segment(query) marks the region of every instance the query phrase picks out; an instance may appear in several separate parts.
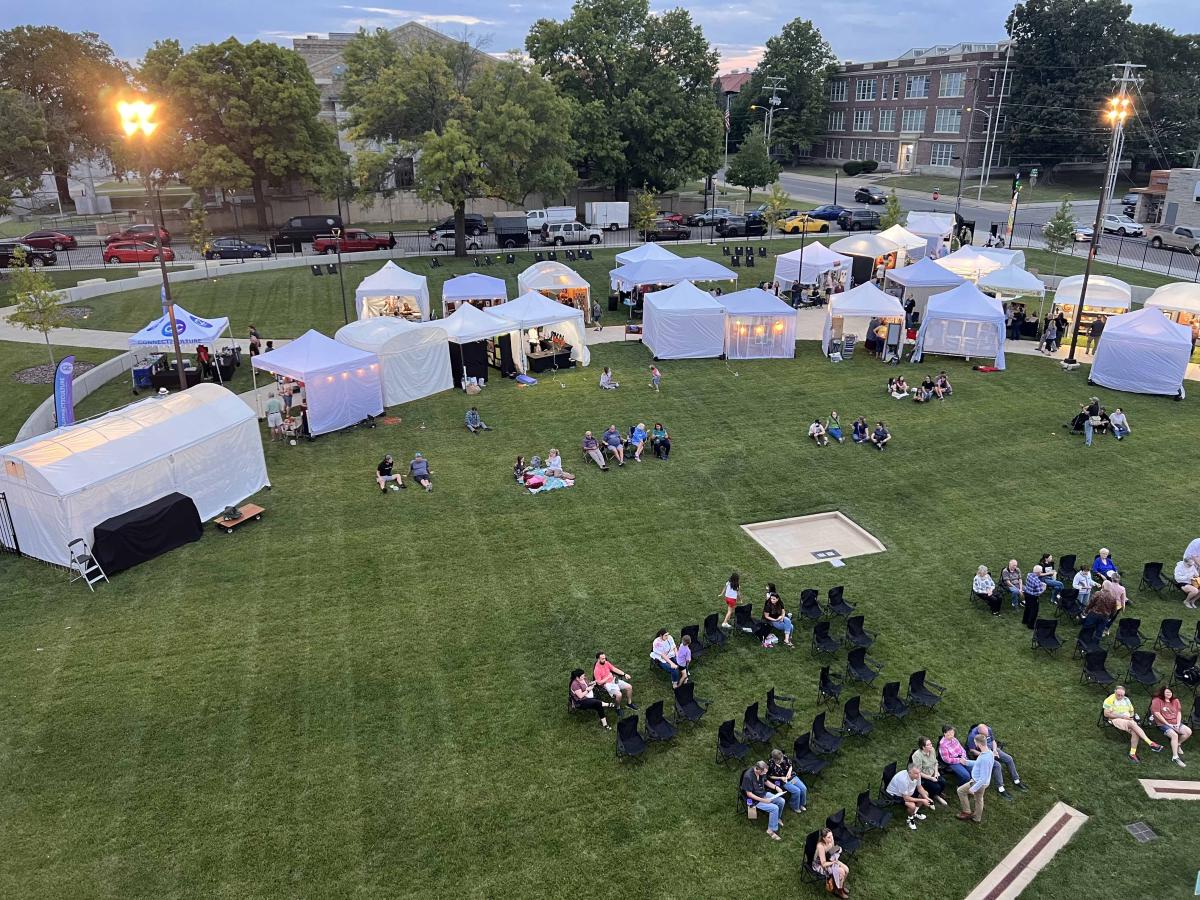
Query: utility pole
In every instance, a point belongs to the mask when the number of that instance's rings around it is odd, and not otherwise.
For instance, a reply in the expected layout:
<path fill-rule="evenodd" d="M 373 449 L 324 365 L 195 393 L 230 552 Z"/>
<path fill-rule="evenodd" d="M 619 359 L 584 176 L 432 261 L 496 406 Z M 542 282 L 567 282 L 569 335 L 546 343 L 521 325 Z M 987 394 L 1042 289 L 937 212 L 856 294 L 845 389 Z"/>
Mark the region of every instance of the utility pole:
<path fill-rule="evenodd" d="M 768 99 L 768 103 L 767 118 L 765 128 L 765 138 L 769 153 L 770 149 L 770 141 L 773 124 L 773 116 L 776 108 L 780 106 L 783 101 L 778 97 L 778 93 L 782 88 L 784 78 L 777 76 L 770 76 L 766 78 L 766 87 L 771 91 L 771 95 Z"/>
<path fill-rule="evenodd" d="M 998 88 L 998 94 L 997 105 L 988 120 L 988 134 L 985 138 L 983 166 L 981 170 L 980 180 L 977 192 L 977 203 L 981 202 L 982 188 L 989 182 L 992 157 L 994 155 L 995 137 L 999 126 L 1000 116 L 1004 98 L 1011 54 L 1012 40 L 1006 46 L 1005 62 Z"/>

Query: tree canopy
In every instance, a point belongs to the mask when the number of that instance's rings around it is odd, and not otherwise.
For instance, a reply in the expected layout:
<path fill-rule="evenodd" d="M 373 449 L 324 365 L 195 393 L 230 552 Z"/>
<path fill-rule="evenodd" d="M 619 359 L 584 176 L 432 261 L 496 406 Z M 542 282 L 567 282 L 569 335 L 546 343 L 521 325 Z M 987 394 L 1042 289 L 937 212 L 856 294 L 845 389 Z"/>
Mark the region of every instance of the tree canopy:
<path fill-rule="evenodd" d="M 9 210 L 13 194 L 30 195 L 37 189 L 48 163 L 46 148 L 46 125 L 41 111 L 30 98 L 14 90 L 0 89 L 0 214 Z"/>
<path fill-rule="evenodd" d="M 766 187 L 777 179 L 780 168 L 770 157 L 761 125 L 755 124 L 737 152 L 731 159 L 726 175 L 726 182 L 748 188 L 748 199 L 752 198 L 754 187 Z"/>
<path fill-rule="evenodd" d="M 1155 24 L 1134 24 L 1134 61 L 1147 63 L 1147 68 L 1141 72 L 1145 80 L 1135 97 L 1139 115 L 1126 129 L 1125 153 L 1133 159 L 1134 167 L 1143 169 L 1191 165 L 1200 142 L 1200 35 L 1178 35 Z"/>

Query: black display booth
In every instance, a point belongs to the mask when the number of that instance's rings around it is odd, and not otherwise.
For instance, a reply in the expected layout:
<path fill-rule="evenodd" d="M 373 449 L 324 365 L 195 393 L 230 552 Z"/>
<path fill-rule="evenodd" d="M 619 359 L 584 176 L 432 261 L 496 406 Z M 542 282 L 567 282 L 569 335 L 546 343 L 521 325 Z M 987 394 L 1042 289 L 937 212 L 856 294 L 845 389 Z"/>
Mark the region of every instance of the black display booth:
<path fill-rule="evenodd" d="M 502 377 L 510 377 L 516 373 L 511 334 L 505 334 L 493 338 L 460 344 L 453 342 L 448 344 L 451 363 L 452 376 L 456 387 L 462 388 L 464 372 L 468 378 L 487 379 L 491 368 L 498 369 Z"/>

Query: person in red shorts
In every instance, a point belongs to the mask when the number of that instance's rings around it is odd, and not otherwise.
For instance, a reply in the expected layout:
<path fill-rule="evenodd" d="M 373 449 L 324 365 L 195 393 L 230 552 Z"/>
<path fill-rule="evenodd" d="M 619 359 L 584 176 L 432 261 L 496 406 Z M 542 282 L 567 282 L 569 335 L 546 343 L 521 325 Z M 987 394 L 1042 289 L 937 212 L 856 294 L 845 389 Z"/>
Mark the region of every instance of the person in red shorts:
<path fill-rule="evenodd" d="M 726 607 L 725 615 L 720 627 L 727 628 L 731 628 L 730 619 L 733 615 L 734 611 L 739 599 L 740 578 L 738 572 L 733 572 L 725 586 L 723 596 Z"/>

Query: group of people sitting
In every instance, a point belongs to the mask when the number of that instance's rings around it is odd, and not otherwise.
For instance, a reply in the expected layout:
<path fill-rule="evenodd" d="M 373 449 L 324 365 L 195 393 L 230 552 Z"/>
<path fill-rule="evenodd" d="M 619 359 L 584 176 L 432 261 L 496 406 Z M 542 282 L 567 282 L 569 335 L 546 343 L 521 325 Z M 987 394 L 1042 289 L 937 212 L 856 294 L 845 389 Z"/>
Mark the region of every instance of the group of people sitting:
<path fill-rule="evenodd" d="M 608 460 L 615 461 L 618 466 L 623 466 L 628 457 L 639 463 L 648 444 L 655 457 L 661 460 L 669 459 L 672 444 L 670 436 L 661 422 L 655 422 L 653 428 L 648 432 L 644 422 L 630 426 L 628 433 L 623 436 L 615 424 L 609 426 L 598 440 L 591 431 L 586 431 L 581 444 L 584 455 L 595 463 L 603 471 L 608 471 Z"/>
<path fill-rule="evenodd" d="M 860 416 L 852 423 L 851 440 L 856 444 L 870 444 L 879 450 L 883 450 L 891 439 L 891 435 L 883 421 L 877 421 L 873 430 L 869 426 L 866 417 Z M 831 440 L 841 444 L 845 439 L 842 427 L 837 411 L 833 410 L 823 422 L 819 417 L 814 419 L 808 430 L 808 437 L 814 441 L 817 446 L 824 447 L 830 445 Z"/>
<path fill-rule="evenodd" d="M 570 675 L 568 702 L 571 709 L 595 711 L 601 726 L 610 730 L 606 710 L 617 708 L 623 700 L 626 708 L 634 710 L 639 709 L 633 702 L 631 676 L 611 662 L 603 650 L 596 653 L 593 669 L 593 679 L 589 681 L 586 677 L 583 669 L 574 669 Z M 597 689 L 610 699 L 606 700 L 596 696 Z"/>
<path fill-rule="evenodd" d="M 921 403 L 930 401 L 934 399 L 944 400 L 953 394 L 953 387 L 945 371 L 940 371 L 936 377 L 928 373 L 915 389 L 911 389 L 903 375 L 888 379 L 887 390 L 888 394 L 894 399 L 903 399 L 911 396 L 914 402 Z"/>
<path fill-rule="evenodd" d="M 1141 724 L 1141 717 L 1136 713 L 1123 685 L 1117 685 L 1113 693 L 1104 700 L 1102 710 L 1103 718 L 1112 726 L 1129 735 L 1130 740 L 1129 757 L 1132 763 L 1140 762 L 1138 755 L 1139 741 L 1146 743 L 1154 753 L 1163 750 L 1162 745 L 1148 737 Z M 1182 707 L 1170 686 L 1162 686 L 1155 694 L 1150 707 L 1150 718 L 1168 739 L 1172 752 L 1172 760 L 1180 767 L 1187 767 L 1182 758 L 1182 745 L 1192 736 L 1192 730 L 1182 722 Z"/>
<path fill-rule="evenodd" d="M 768 761 L 760 760 L 742 774 L 740 785 L 740 790 L 747 807 L 768 813 L 767 837 L 776 841 L 781 840 L 779 833 L 783 811 L 789 800 L 793 812 L 801 813 L 806 811 L 807 787 L 795 772 L 790 757 L 779 749 L 772 749 Z"/>
<path fill-rule="evenodd" d="M 1092 446 L 1094 434 L 1111 434 L 1119 441 L 1131 433 L 1128 418 L 1120 407 L 1115 408 L 1110 415 L 1097 397 L 1090 397 L 1087 403 L 1080 405 L 1080 411 L 1072 418 L 1071 422 L 1064 425 L 1073 434 L 1083 434 L 1085 438 L 1085 446 Z"/>
<path fill-rule="evenodd" d="M 548 450 L 544 463 L 540 456 L 533 455 L 527 464 L 524 456 L 517 456 L 513 469 L 515 481 L 534 494 L 574 486 L 575 476 L 563 468 L 561 455 L 558 449 L 553 447 Z"/>
<path fill-rule="evenodd" d="M 616 379 L 614 374 L 609 367 L 605 366 L 600 376 L 599 383 L 600 388 L 604 390 L 615 390 L 619 388 L 620 384 Z M 649 387 L 656 392 L 660 392 L 661 386 L 662 374 L 658 367 L 652 364 L 649 368 L 649 372 L 650 378 Z"/>
<path fill-rule="evenodd" d="M 979 566 L 972 583 L 973 594 L 986 603 L 994 616 L 1000 616 L 1003 592 L 1007 592 L 1013 608 L 1024 605 L 1029 598 L 1039 599 L 1049 590 L 1051 602 L 1057 603 L 1064 586 L 1052 554 L 1045 553 L 1027 574 L 1023 574 L 1017 560 L 1011 559 L 1001 571 L 998 585 L 986 565 Z M 1080 563 L 1071 574 L 1071 588 L 1078 592 L 1078 601 L 1084 612 L 1084 626 L 1102 626 L 1107 631 L 1129 600 L 1117 567 L 1108 548 L 1101 548 L 1090 565 Z"/>
<path fill-rule="evenodd" d="M 393 491 L 408 488 L 404 482 L 402 473 L 394 471 L 394 458 L 388 453 L 377 466 L 376 478 L 380 491 L 386 494 L 389 483 Z M 416 452 L 413 459 L 409 464 L 409 472 L 410 478 L 424 488 L 428 492 L 432 492 L 432 477 L 428 462 L 421 452 Z"/>

